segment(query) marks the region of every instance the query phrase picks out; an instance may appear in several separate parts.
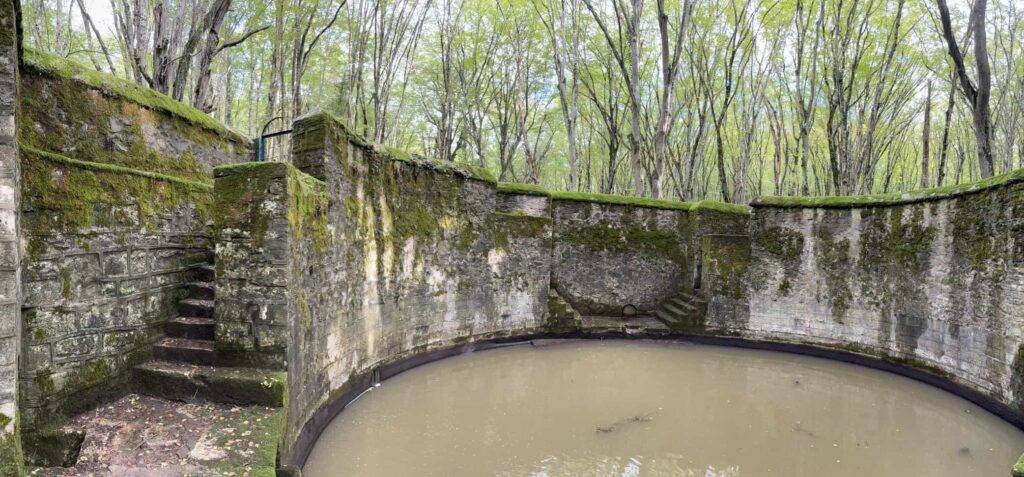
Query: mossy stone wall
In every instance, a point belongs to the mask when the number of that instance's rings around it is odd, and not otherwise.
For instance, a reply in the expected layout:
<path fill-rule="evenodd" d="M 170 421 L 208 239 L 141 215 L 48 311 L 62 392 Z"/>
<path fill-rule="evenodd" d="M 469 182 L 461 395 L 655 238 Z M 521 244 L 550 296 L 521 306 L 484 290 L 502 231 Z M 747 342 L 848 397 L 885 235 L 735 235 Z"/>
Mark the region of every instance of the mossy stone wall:
<path fill-rule="evenodd" d="M 20 475 L 23 471 L 23 460 L 20 435 L 21 419 L 18 409 L 18 365 L 20 357 L 20 273 L 19 266 L 20 256 L 18 235 L 19 219 L 19 158 L 17 134 L 17 123 L 20 28 L 17 0 L 0 0 L 0 475 Z"/>
<path fill-rule="evenodd" d="M 632 306 L 641 313 L 649 313 L 658 307 L 663 301 L 692 286 L 692 266 L 694 262 L 693 233 L 693 217 L 688 208 L 676 209 L 612 204 L 554 198 L 553 203 L 554 235 L 552 285 L 564 299 L 583 315 L 621 316 L 625 307 Z"/>
<path fill-rule="evenodd" d="M 151 344 L 163 334 L 163 324 L 176 315 L 176 307 L 187 283 L 198 280 L 198 267 L 212 263 L 211 217 L 213 165 L 243 161 L 250 156 L 248 141 L 193 121 L 182 114 L 202 114 L 167 99 L 164 109 L 124 94 L 123 90 L 86 81 L 80 70 L 60 68 L 61 59 L 39 63 L 44 56 L 29 56 L 21 73 L 17 130 L 19 139 L 23 220 L 19 231 L 26 248 L 20 287 L 23 293 L 19 404 L 23 424 L 38 429 L 59 424 L 65 416 L 91 406 L 126 389 L 132 366 L 148 358 Z M 91 71 L 88 78 L 116 80 Z"/>
<path fill-rule="evenodd" d="M 1014 181 L 1005 184 L 927 200 L 864 207 L 810 207 L 785 203 L 755 205 L 750 230 L 752 245 L 746 292 L 749 302 L 749 320 L 730 321 L 724 316 L 714 323 L 720 328 L 756 339 L 809 343 L 869 354 L 931 372 L 985 394 L 1020 411 L 1024 411 L 1024 335 L 1024 319 L 1019 311 L 1024 301 L 1024 243 L 1020 240 L 1024 219 L 1024 184 Z"/>

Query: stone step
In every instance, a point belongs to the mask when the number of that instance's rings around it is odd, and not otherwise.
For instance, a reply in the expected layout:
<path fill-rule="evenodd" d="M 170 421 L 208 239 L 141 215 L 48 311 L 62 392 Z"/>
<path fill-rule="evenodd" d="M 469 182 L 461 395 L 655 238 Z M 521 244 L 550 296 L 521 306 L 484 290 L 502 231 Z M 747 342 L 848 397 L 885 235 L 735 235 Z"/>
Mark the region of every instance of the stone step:
<path fill-rule="evenodd" d="M 216 367 L 164 361 L 151 361 L 138 366 L 133 370 L 141 393 L 162 398 L 191 402 L 196 401 L 208 401 L 239 405 L 259 405 L 271 407 L 280 407 L 284 404 L 285 385 L 286 381 L 285 372 L 281 372 L 250 368 L 238 368 Z"/>
<path fill-rule="evenodd" d="M 166 337 L 202 340 L 214 340 L 215 322 L 213 318 L 191 317 L 176 317 L 168 322 L 165 328 Z"/>
<path fill-rule="evenodd" d="M 211 265 L 203 265 L 193 269 L 195 274 L 195 280 L 201 282 L 214 282 L 215 278 L 215 268 Z"/>
<path fill-rule="evenodd" d="M 209 282 L 192 282 L 187 287 L 187 296 L 191 299 L 210 300 L 214 300 L 215 296 L 215 289 L 213 283 Z"/>
<path fill-rule="evenodd" d="M 205 318 L 213 318 L 214 314 L 214 300 L 192 299 L 184 299 L 179 302 L 178 311 L 180 316 L 187 316 Z"/>
<path fill-rule="evenodd" d="M 664 305 L 663 309 L 675 315 L 680 316 L 691 314 L 698 311 L 696 307 L 688 303 L 678 304 L 674 302 L 669 302 Z"/>
<path fill-rule="evenodd" d="M 205 365 L 213 365 L 215 361 L 214 344 L 213 340 L 201 340 L 181 338 L 164 338 L 153 346 L 153 354 L 155 358 L 166 361 L 181 362 Z"/>
<path fill-rule="evenodd" d="M 674 315 L 664 310 L 660 309 L 654 312 L 655 318 L 667 325 L 671 326 L 677 323 L 681 320 L 681 317 L 677 315 Z"/>
<path fill-rule="evenodd" d="M 685 310 L 695 311 L 699 310 L 699 304 L 697 304 L 693 301 L 678 297 L 676 297 L 669 300 L 669 303 L 676 306 L 678 308 Z"/>

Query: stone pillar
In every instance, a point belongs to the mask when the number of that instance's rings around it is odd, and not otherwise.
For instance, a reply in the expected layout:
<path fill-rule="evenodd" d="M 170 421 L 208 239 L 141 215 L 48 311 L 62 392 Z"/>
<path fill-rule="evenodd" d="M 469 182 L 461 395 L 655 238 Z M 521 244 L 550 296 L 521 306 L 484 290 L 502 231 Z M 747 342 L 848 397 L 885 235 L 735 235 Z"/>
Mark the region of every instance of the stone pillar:
<path fill-rule="evenodd" d="M 23 473 L 18 420 L 17 388 L 18 376 L 18 359 L 20 352 L 20 255 L 18 234 L 20 201 L 19 166 L 16 120 L 19 56 L 19 11 L 18 0 L 0 0 L 0 475 L 17 475 Z"/>

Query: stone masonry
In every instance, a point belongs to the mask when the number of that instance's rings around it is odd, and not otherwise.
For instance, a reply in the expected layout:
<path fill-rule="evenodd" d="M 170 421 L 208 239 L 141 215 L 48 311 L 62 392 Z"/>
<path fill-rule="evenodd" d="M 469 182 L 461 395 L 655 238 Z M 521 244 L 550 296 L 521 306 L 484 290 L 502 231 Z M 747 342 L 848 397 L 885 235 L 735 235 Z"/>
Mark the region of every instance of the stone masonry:
<path fill-rule="evenodd" d="M 18 406 L 18 369 L 20 349 L 20 246 L 18 238 L 20 201 L 19 162 L 16 121 L 18 102 L 19 44 L 18 4 L 16 0 L 0 0 L 0 474 L 9 475 L 20 473 L 22 463 L 19 431 Z"/>

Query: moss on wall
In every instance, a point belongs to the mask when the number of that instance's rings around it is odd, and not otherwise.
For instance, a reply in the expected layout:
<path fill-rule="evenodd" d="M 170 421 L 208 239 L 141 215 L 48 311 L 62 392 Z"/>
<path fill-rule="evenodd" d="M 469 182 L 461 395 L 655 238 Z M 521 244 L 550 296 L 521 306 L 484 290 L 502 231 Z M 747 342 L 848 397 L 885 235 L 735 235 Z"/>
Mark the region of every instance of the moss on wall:
<path fill-rule="evenodd" d="M 551 217 L 541 217 L 531 216 L 519 213 L 493 213 L 492 217 L 494 246 L 500 248 L 508 248 L 511 244 L 510 239 L 519 238 L 540 238 L 549 233 L 552 222 Z"/>
<path fill-rule="evenodd" d="M 777 263 L 782 267 L 783 275 L 779 287 L 779 291 L 783 296 L 787 296 L 791 289 L 792 281 L 799 272 L 800 259 L 804 248 L 804 235 L 799 231 L 780 226 L 766 226 L 756 228 L 751 237 L 752 243 L 759 251 L 766 253 L 773 263 Z"/>
<path fill-rule="evenodd" d="M 765 196 L 753 202 L 754 206 L 793 208 L 849 208 L 892 205 L 898 205 L 919 202 L 941 200 L 976 193 L 1024 181 L 1024 167 L 989 178 L 969 183 L 938 187 L 902 193 L 898 193 L 852 196 L 802 197 L 794 196 Z"/>
<path fill-rule="evenodd" d="M 165 95 L 115 76 L 104 73 L 58 56 L 27 48 L 23 60 L 29 71 L 33 70 L 57 78 L 94 88 L 106 95 L 123 99 L 141 106 L 179 118 L 191 125 L 212 132 L 230 141 L 247 145 L 250 141 L 240 134 L 231 130 L 214 119 L 194 108 L 188 106 Z M 85 98 L 58 97 L 48 99 L 40 97 L 29 98 L 36 101 L 59 100 L 72 100 L 64 105 L 80 103 L 90 104 Z"/>
<path fill-rule="evenodd" d="M 289 164 L 281 162 L 250 162 L 216 167 L 214 171 L 215 180 L 214 191 L 214 218 L 217 230 L 243 230 L 249 233 L 256 247 L 262 246 L 273 211 L 265 209 L 265 200 L 271 192 L 270 187 L 275 180 L 287 177 Z"/>
<path fill-rule="evenodd" d="M 580 224 L 576 226 L 562 230 L 559 235 L 559 240 L 569 243 L 586 247 L 593 250 L 602 250 L 616 252 L 626 252 L 637 251 L 662 257 L 680 264 L 687 264 L 688 258 L 686 253 L 685 238 L 681 237 L 675 229 L 668 229 L 652 227 L 645 225 L 629 223 L 623 224 L 597 223 L 590 225 Z"/>
<path fill-rule="evenodd" d="M 32 212 L 25 215 L 22 225 L 28 237 L 28 249 L 30 261 L 41 251 L 44 238 L 52 234 L 65 234 L 85 231 L 94 226 L 115 226 L 139 221 L 144 227 L 152 228 L 160 216 L 187 204 L 194 204 L 199 214 L 206 214 L 209 208 L 211 185 L 173 176 L 78 160 L 26 146 L 22 148 L 22 190 L 23 209 Z"/>

